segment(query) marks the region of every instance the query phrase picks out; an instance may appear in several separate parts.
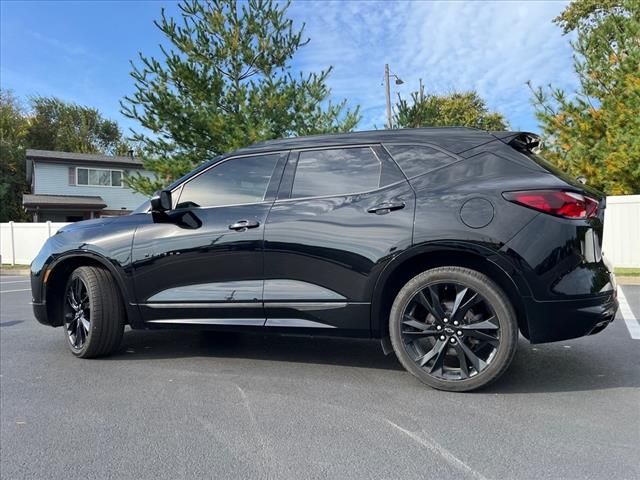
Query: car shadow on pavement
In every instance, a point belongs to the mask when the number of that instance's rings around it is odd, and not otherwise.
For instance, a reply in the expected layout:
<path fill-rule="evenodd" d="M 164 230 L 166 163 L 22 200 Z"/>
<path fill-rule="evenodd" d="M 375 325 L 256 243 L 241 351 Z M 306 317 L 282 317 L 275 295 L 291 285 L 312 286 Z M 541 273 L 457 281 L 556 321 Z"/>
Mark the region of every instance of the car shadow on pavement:
<path fill-rule="evenodd" d="M 485 392 L 508 394 L 587 391 L 621 388 L 640 388 L 640 358 L 632 348 L 625 350 L 617 347 L 611 339 L 604 344 L 593 341 L 593 336 L 588 338 L 550 344 L 532 345 L 522 338 L 517 353 L 512 364 L 499 381 L 482 391 Z"/>
<path fill-rule="evenodd" d="M 249 359 L 267 361 L 312 364 L 339 365 L 351 367 L 398 370 L 404 370 L 394 355 L 385 356 L 382 352 L 380 342 L 375 340 L 297 335 L 285 335 L 235 332 L 182 330 L 129 331 L 123 336 L 123 347 L 109 358 L 120 360 L 201 357 Z"/>
<path fill-rule="evenodd" d="M 247 359 L 263 361 L 326 365 L 375 369 L 396 370 L 403 375 L 403 368 L 394 354 L 384 356 L 379 341 L 358 339 L 248 333 L 179 330 L 171 331 L 129 331 L 125 334 L 122 348 L 108 359 L 115 361 L 134 361 L 198 357 L 203 358 Z M 640 388 L 640 371 L 637 367 L 638 359 L 628 358 L 628 353 L 588 340 L 552 344 L 532 345 L 521 337 L 517 354 L 512 364 L 502 378 L 477 393 L 490 394 L 511 394 L 586 391 L 617 388 Z"/>

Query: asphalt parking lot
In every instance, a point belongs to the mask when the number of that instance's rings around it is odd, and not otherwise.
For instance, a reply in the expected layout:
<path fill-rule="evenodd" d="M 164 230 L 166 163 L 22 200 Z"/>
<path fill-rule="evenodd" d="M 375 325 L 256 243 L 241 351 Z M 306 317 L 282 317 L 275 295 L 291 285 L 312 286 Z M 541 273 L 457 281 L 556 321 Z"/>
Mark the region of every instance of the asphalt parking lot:
<path fill-rule="evenodd" d="M 52 478 L 174 479 L 179 478 L 268 478 L 527 479 L 640 478 L 640 339 L 635 339 L 621 316 L 601 334 L 577 340 L 531 347 L 523 338 L 513 366 L 498 383 L 480 392 L 456 395 L 428 389 L 403 370 L 394 356 L 384 357 L 377 342 L 353 340 L 237 334 L 204 335 L 194 331 L 126 331 L 121 351 L 106 360 L 77 360 L 66 351 L 62 331 L 37 324 L 31 313 L 27 277 L 2 276 L 0 334 L 0 475 L 1 479 Z M 640 286 L 623 286 L 631 314 L 640 319 Z"/>

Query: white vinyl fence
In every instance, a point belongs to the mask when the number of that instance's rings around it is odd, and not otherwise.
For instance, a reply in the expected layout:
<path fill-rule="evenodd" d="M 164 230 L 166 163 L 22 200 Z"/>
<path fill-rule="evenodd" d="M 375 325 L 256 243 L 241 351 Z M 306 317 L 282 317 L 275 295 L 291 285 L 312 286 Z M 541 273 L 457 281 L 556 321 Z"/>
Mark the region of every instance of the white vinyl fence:
<path fill-rule="evenodd" d="M 68 224 L 66 223 L 54 223 L 50 222 L 34 223 L 30 223 L 8 222 L 9 223 L 0 223 L 0 256 L 2 264 L 21 265 L 29 265 L 47 239 L 56 233 L 58 229 Z"/>
<path fill-rule="evenodd" d="M 605 230 L 603 245 L 603 250 L 607 258 L 617 267 L 640 268 L 640 195 L 608 197 L 605 218 Z M 0 223 L 0 252 L 2 264 L 10 264 L 29 265 L 48 237 L 56 233 L 56 231 L 67 223 L 17 223 Z"/>
<path fill-rule="evenodd" d="M 626 196 L 613 196 L 607 197 L 607 204 L 605 212 L 605 222 L 603 246 L 603 251 L 606 257 L 612 262 L 615 267 L 632 268 L 640 268 L 640 195 L 630 195 Z"/>

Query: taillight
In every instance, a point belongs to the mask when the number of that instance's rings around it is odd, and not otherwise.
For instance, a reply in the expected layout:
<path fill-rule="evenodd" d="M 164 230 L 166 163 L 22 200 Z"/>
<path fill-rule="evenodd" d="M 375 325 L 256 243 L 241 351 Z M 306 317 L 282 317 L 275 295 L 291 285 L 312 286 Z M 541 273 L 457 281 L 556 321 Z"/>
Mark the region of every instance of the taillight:
<path fill-rule="evenodd" d="M 566 191 L 542 190 L 536 191 L 527 191 L 507 192 L 503 193 L 503 197 L 512 202 L 546 213 L 564 218 L 577 219 L 593 218 L 597 216 L 598 212 L 598 201 L 578 193 Z"/>

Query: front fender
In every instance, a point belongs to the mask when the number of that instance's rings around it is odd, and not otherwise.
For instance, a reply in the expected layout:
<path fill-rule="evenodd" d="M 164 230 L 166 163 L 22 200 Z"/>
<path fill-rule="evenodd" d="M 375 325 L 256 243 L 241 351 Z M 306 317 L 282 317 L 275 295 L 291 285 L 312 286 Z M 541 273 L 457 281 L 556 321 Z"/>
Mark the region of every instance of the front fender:
<path fill-rule="evenodd" d="M 63 283 L 71 270 L 83 265 L 99 265 L 107 269 L 113 277 L 123 298 L 129 322 L 134 328 L 142 325 L 139 312 L 133 297 L 133 288 L 131 274 L 131 253 L 134 230 L 131 225 L 113 229 L 113 222 L 108 230 L 99 226 L 92 228 L 77 229 L 60 233 L 49 238 L 31 265 L 31 281 L 33 301 L 34 305 L 40 305 L 47 313 L 46 324 L 56 325 L 55 315 L 46 306 L 48 292 L 58 291 L 64 289 Z"/>

